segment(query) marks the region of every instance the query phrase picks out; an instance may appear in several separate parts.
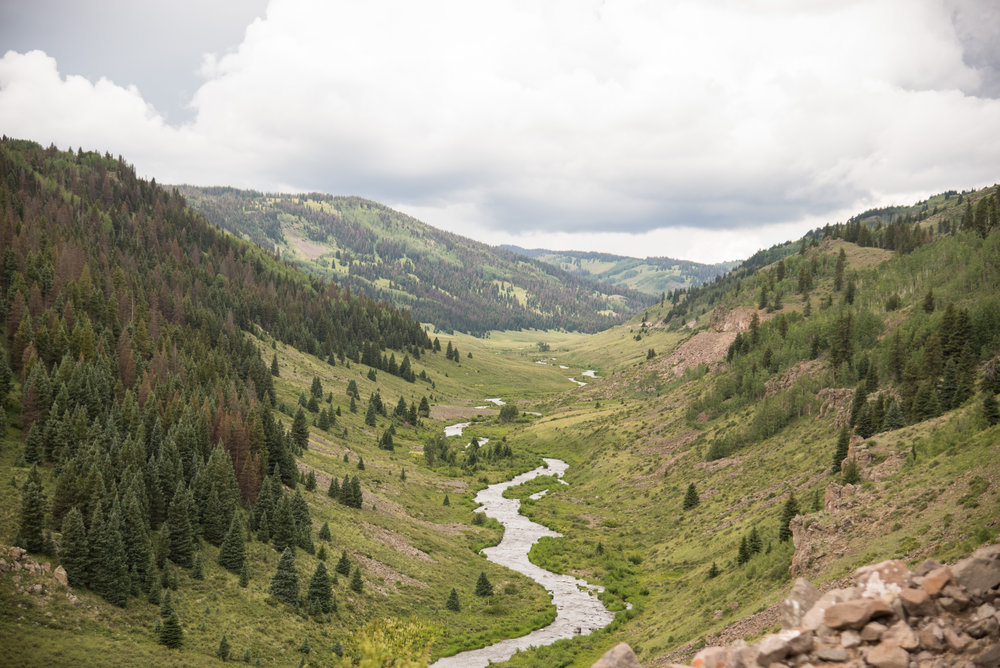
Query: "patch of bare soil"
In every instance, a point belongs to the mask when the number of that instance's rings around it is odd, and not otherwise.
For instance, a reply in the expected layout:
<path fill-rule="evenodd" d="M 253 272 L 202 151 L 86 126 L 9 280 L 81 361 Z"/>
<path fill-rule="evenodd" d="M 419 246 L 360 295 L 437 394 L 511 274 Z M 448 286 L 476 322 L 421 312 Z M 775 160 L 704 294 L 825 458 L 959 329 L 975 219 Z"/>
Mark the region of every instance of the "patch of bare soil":
<path fill-rule="evenodd" d="M 672 376 L 681 376 L 687 369 L 696 367 L 702 364 L 710 364 L 722 361 L 726 356 L 729 347 L 735 338 L 735 332 L 715 332 L 703 331 L 694 335 L 670 354 L 661 358 L 656 364 L 656 368 L 662 377 Z"/>
<path fill-rule="evenodd" d="M 430 414 L 431 419 L 443 421 L 447 421 L 478 417 L 479 416 L 494 416 L 499 414 L 499 410 L 491 408 L 478 408 L 470 406 L 444 405 L 437 404 L 431 407 Z"/>
<path fill-rule="evenodd" d="M 408 543 L 403 537 L 398 534 L 383 528 L 369 524 L 365 524 L 366 530 L 371 537 L 401 553 L 424 561 L 435 561 L 428 554 Z"/>
<path fill-rule="evenodd" d="M 413 586 L 427 588 L 428 584 L 399 572 L 385 564 L 359 553 L 352 553 L 353 559 L 360 564 L 363 575 L 372 588 L 384 595 L 398 590 L 398 586 Z"/>
<path fill-rule="evenodd" d="M 297 231 L 289 229 L 283 231 L 289 243 L 300 256 L 308 260 L 313 260 L 318 258 L 325 253 L 329 252 L 329 248 L 317 243 L 308 240 L 298 235 Z"/>
<path fill-rule="evenodd" d="M 757 312 L 760 324 L 772 318 L 775 314 L 746 307 L 740 307 L 729 309 L 718 307 L 711 313 L 709 328 L 717 332 L 742 332 L 749 331 L 753 314 Z"/>

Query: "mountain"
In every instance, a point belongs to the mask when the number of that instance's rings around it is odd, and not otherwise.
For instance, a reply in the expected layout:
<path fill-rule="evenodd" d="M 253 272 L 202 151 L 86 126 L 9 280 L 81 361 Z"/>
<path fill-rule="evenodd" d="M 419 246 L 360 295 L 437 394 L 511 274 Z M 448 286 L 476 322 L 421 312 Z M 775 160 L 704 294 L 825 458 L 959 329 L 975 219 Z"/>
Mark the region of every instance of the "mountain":
<path fill-rule="evenodd" d="M 355 292 L 409 309 L 416 319 L 447 331 L 456 330 L 481 334 L 494 329 L 563 329 L 593 333 L 616 324 L 655 301 L 650 295 L 566 272 L 554 266 L 440 230 L 382 205 L 359 198 L 316 194 L 296 195 L 266 194 L 229 188 L 179 188 L 192 207 L 220 227 L 261 245 L 314 274 L 333 281 Z"/>
<path fill-rule="evenodd" d="M 649 257 L 642 259 L 597 252 L 567 251 L 556 251 L 541 249 L 525 249 L 512 245 L 504 245 L 500 247 L 523 256 L 534 258 L 553 265 L 577 276 L 588 277 L 601 282 L 633 289 L 654 296 L 660 296 L 675 290 L 705 283 L 729 271 L 740 263 L 735 261 L 712 264 L 704 264 L 665 257 Z"/>

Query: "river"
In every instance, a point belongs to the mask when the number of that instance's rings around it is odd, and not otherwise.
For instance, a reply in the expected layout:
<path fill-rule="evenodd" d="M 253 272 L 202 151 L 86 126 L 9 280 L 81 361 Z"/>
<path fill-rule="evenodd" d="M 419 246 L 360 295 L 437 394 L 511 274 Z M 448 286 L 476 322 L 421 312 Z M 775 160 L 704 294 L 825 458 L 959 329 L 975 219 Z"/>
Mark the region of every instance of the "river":
<path fill-rule="evenodd" d="M 497 519 L 506 529 L 499 545 L 482 550 L 489 560 L 517 571 L 540 583 L 550 593 L 557 610 L 556 619 L 549 625 L 523 636 L 504 640 L 483 648 L 464 652 L 438 660 L 431 668 L 480 668 L 509 659 L 515 652 L 534 646 L 549 645 L 560 639 L 588 634 L 609 624 L 614 618 L 596 595 L 600 588 L 575 577 L 553 573 L 531 563 L 527 557 L 531 546 L 544 536 L 559 537 L 558 533 L 519 514 L 521 500 L 504 498 L 503 493 L 506 489 L 519 485 L 541 475 L 553 475 L 561 479 L 569 465 L 558 459 L 544 458 L 546 465 L 519 475 L 509 481 L 491 485 L 478 493 L 475 499 L 487 516 Z"/>

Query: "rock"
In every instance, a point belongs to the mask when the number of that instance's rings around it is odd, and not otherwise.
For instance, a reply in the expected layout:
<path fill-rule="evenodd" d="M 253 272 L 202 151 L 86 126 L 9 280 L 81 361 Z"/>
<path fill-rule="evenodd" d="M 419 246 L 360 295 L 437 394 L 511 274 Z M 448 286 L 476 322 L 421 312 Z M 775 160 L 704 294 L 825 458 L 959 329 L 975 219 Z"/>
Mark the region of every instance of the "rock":
<path fill-rule="evenodd" d="M 53 576 L 57 582 L 65 586 L 68 586 L 68 577 L 66 572 L 64 568 L 60 564 L 53 572 Z"/>
<path fill-rule="evenodd" d="M 795 582 L 791 592 L 781 605 L 781 623 L 783 628 L 801 627 L 803 617 L 821 597 L 822 593 L 808 581 L 803 578 L 798 578 Z"/>
<path fill-rule="evenodd" d="M 817 659 L 827 662 L 846 662 L 849 658 L 849 653 L 845 650 L 841 648 L 822 648 L 815 653 Z"/>
<path fill-rule="evenodd" d="M 16 547 L 11 547 L 8 551 L 8 556 L 11 560 L 15 562 L 19 562 L 27 553 L 23 548 L 18 547 L 14 546 Z"/>
<path fill-rule="evenodd" d="M 1000 561 L 1000 543 L 997 544 L 985 545 L 975 550 L 971 556 L 974 558 L 978 558 L 996 561 Z"/>
<path fill-rule="evenodd" d="M 908 668 L 909 664 L 909 655 L 905 650 L 891 643 L 880 643 L 869 651 L 865 658 L 867 662 L 876 668 Z"/>
<path fill-rule="evenodd" d="M 970 602 L 970 597 L 961 587 L 953 585 L 948 585 L 942 591 L 942 595 L 938 602 L 940 606 L 951 612 L 959 612 L 967 607 Z"/>
<path fill-rule="evenodd" d="M 730 661 L 730 652 L 728 648 L 720 647 L 708 647 L 699 651 L 695 656 L 692 662 L 692 668 L 728 668 Z"/>
<path fill-rule="evenodd" d="M 963 652 L 969 641 L 967 636 L 957 634 L 950 626 L 945 626 L 943 629 L 944 638 L 949 648 L 955 652 Z"/>
<path fill-rule="evenodd" d="M 891 613 L 889 606 L 881 600 L 875 599 L 857 599 L 831 605 L 824 613 L 824 623 L 831 628 L 840 629 L 847 628 L 858 629 L 864 626 L 870 619 L 887 615 Z"/>
<path fill-rule="evenodd" d="M 887 593 L 897 593 L 902 589 L 909 586 L 911 575 L 909 570 L 904 561 L 898 560 L 889 560 L 870 566 L 859 568 L 855 573 L 854 579 L 856 585 L 861 592 L 863 596 L 877 597 Z"/>
<path fill-rule="evenodd" d="M 899 593 L 899 598 L 907 615 L 920 617 L 933 615 L 936 611 L 935 606 L 928 593 L 923 589 L 905 588 Z"/>
<path fill-rule="evenodd" d="M 965 630 L 972 638 L 982 638 L 986 636 L 996 637 L 1000 631 L 1000 625 L 994 616 L 988 616 L 967 626 Z"/>
<path fill-rule="evenodd" d="M 631 648 L 628 644 L 623 642 L 615 646 L 603 654 L 600 659 L 592 665 L 592 668 L 641 668 L 641 664 Z"/>
<path fill-rule="evenodd" d="M 918 576 L 925 576 L 937 569 L 941 568 L 942 565 L 934 559 L 928 558 L 914 571 L 914 574 Z"/>
<path fill-rule="evenodd" d="M 935 652 L 939 652 L 943 650 L 945 646 L 945 641 L 942 628 L 936 620 L 918 631 L 918 636 L 921 647 L 927 650 Z"/>
<path fill-rule="evenodd" d="M 993 548 L 1000 548 L 1000 545 L 977 549 L 973 556 L 962 560 L 955 564 L 952 570 L 955 582 L 972 592 L 982 592 L 993 588 L 1000 584 L 1000 559 L 992 556 L 995 551 Z"/>
<path fill-rule="evenodd" d="M 807 652 L 813 648 L 813 638 L 811 632 L 794 629 L 788 629 L 775 634 L 768 635 L 756 645 L 759 651 L 757 662 L 760 666 L 768 666 L 789 656 L 793 656 Z"/>
<path fill-rule="evenodd" d="M 826 592 L 822 595 L 803 617 L 800 626 L 809 630 L 815 631 L 824 623 L 825 613 L 827 609 L 836 604 L 851 600 L 856 597 L 856 592 L 852 589 L 837 589 Z"/>
<path fill-rule="evenodd" d="M 953 580 L 951 569 L 946 566 L 942 566 L 931 571 L 925 575 L 921 587 L 931 596 L 937 596 L 946 585 L 950 584 Z"/>
<path fill-rule="evenodd" d="M 861 630 L 860 635 L 861 639 L 867 642 L 874 642 L 879 641 L 887 630 L 886 626 L 877 622 L 870 622 Z"/>
<path fill-rule="evenodd" d="M 862 641 L 860 634 L 856 631 L 848 629 L 842 632 L 840 645 L 847 649 L 851 649 L 860 645 Z"/>
<path fill-rule="evenodd" d="M 893 643 L 908 651 L 916 650 L 919 646 L 919 640 L 917 635 L 909 625 L 903 621 L 899 621 L 882 634 L 883 641 Z"/>
<path fill-rule="evenodd" d="M 1000 664 L 1000 643 L 994 643 L 974 658 L 973 663 L 977 666 L 981 666 L 985 668 L 997 668 Z"/>

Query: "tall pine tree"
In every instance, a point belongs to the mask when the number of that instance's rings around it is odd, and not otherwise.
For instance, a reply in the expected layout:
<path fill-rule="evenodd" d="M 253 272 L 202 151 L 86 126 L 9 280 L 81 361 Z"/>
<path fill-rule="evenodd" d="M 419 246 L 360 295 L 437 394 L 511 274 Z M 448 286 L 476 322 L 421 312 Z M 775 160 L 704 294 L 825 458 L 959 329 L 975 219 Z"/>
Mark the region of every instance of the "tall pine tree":
<path fill-rule="evenodd" d="M 269 592 L 272 597 L 293 606 L 297 604 L 299 592 L 298 575 L 295 567 L 294 554 L 294 548 L 286 547 L 282 553 L 277 564 L 275 573 L 271 580 Z"/>

